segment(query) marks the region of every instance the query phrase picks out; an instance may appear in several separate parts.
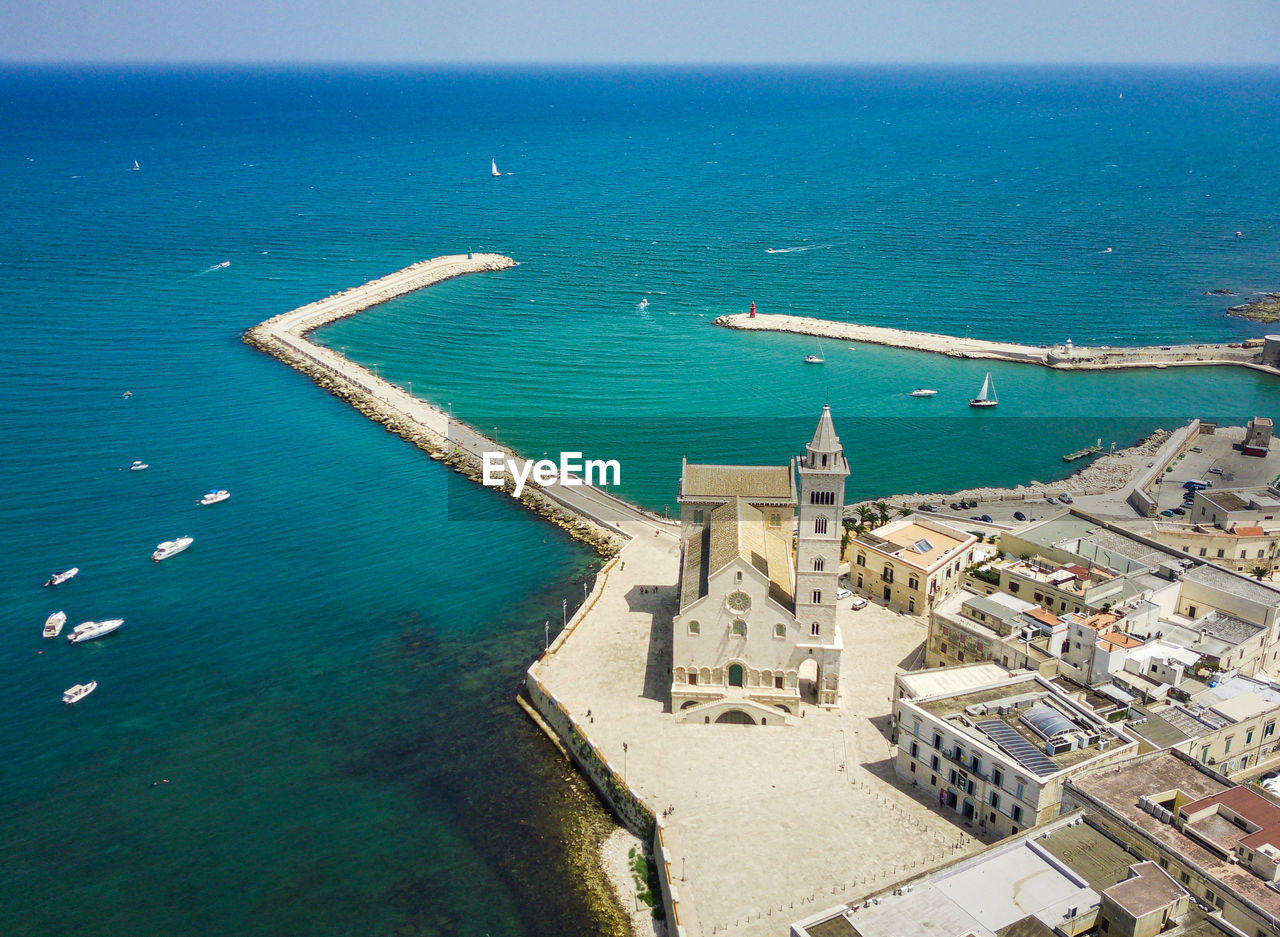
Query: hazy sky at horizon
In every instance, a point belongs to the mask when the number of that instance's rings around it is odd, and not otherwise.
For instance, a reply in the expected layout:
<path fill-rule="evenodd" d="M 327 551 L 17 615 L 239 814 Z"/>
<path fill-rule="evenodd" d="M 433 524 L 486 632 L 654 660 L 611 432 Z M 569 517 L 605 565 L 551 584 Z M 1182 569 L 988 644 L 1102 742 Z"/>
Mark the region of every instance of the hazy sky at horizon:
<path fill-rule="evenodd" d="M 507 0 L 223 0 L 215 4 L 183 0 L 1 0 L 0 60 L 11 62 L 277 62 L 496 63 L 937 63 L 1014 62 L 1280 64 L 1280 3 L 1275 0 L 725 0 Z"/>

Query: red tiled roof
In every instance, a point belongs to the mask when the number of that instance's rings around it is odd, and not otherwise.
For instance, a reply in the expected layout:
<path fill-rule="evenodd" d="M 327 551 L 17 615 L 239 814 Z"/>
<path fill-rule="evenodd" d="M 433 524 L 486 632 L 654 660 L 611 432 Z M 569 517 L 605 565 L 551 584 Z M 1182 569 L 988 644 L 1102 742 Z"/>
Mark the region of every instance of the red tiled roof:
<path fill-rule="evenodd" d="M 1050 626 L 1055 626 L 1059 624 L 1060 620 L 1058 616 L 1042 608 L 1036 608 L 1024 612 L 1027 616 Z"/>
<path fill-rule="evenodd" d="M 1236 526 L 1233 531 L 1236 534 L 1242 536 L 1265 536 L 1265 531 L 1262 527 L 1252 526 Z"/>

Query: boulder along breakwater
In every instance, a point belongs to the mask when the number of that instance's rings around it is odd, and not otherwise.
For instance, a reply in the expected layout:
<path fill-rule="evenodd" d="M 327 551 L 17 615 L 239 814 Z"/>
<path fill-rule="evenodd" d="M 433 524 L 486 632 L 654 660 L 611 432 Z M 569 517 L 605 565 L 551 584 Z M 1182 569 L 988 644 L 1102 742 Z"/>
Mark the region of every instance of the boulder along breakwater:
<path fill-rule="evenodd" d="M 713 324 L 731 329 L 785 332 L 943 354 L 956 358 L 983 359 L 1035 364 L 1062 370 L 1100 370 L 1134 368 L 1163 368 L 1177 366 L 1241 366 L 1280 376 L 1280 335 L 1237 342 L 1147 346 L 1077 346 L 1068 339 L 1061 345 L 1043 346 L 970 338 L 790 315 L 737 313 L 717 317 Z"/>
<path fill-rule="evenodd" d="M 482 452 L 502 452 L 518 467 L 524 463 L 513 451 L 340 354 L 310 341 L 307 336 L 318 328 L 419 289 L 465 274 L 506 270 L 517 265 L 511 257 L 489 253 L 445 256 L 432 258 L 269 319 L 247 330 L 242 337 L 246 344 L 271 355 L 312 379 L 319 387 L 352 405 L 355 409 L 469 479 L 482 482 Z M 620 520 L 658 521 L 656 517 L 594 487 L 539 486 L 530 479 L 518 499 L 521 504 L 607 557 L 617 554 L 628 535 L 615 525 Z M 514 480 L 503 470 L 503 490 L 514 497 Z"/>

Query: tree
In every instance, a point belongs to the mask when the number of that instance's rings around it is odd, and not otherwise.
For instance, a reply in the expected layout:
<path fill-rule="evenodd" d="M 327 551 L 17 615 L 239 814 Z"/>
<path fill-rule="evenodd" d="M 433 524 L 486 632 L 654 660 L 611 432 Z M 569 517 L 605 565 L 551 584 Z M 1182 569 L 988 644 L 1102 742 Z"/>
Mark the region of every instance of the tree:
<path fill-rule="evenodd" d="M 1262 580 L 1268 576 L 1269 572 L 1268 567 L 1262 566 L 1256 566 L 1251 569 L 1251 574 L 1258 580 Z"/>
<path fill-rule="evenodd" d="M 878 522 L 878 526 L 882 526 L 888 523 L 890 516 L 890 507 L 883 501 L 876 501 L 872 506 Z"/>
<path fill-rule="evenodd" d="M 905 507 L 897 507 L 897 516 L 901 518 L 902 517 L 909 517 L 913 512 L 909 509 Z"/>
<path fill-rule="evenodd" d="M 870 527 L 871 523 L 875 516 L 875 511 L 869 506 L 865 504 L 860 504 L 854 509 L 865 529 Z"/>

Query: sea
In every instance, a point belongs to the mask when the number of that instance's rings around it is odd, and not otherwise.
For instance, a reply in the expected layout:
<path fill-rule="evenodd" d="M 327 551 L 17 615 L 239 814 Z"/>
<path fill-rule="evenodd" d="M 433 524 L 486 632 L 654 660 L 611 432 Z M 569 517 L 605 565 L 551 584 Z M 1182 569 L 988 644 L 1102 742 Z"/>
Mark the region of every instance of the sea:
<path fill-rule="evenodd" d="M 581 598 L 600 558 L 494 493 L 466 482 L 239 338 L 258 321 L 429 257 L 472 250 L 509 254 L 517 268 L 449 281 L 323 328 L 318 339 L 526 454 L 618 459 L 623 496 L 674 515 L 681 460 L 782 463 L 801 449 L 828 403 L 851 461 L 850 499 L 1062 478 L 1062 454 L 1096 441 L 1120 446 L 1193 417 L 1237 423 L 1280 413 L 1280 379 L 1237 368 L 1073 373 L 713 326 L 715 317 L 747 308 L 1036 344 L 1116 345 L 1246 341 L 1269 330 L 1226 309 L 1280 285 L 1280 71 L 1268 69 L 1083 68 L 490 68 L 0 67 L 0 537 L 0 932 L 13 935 L 585 935 L 622 933 L 589 855 L 610 822 L 581 781 L 513 703 L 523 672 Z M 44 616 L 63 608 L 70 621 L 124 617 L 118 633 L 83 646 L 40 639 Z M 990 372 L 1001 406 L 977 413 L 965 405 Z M 189 534 L 193 547 L 157 565 L 149 557 L 158 542 Z M 63 689 L 93 679 L 100 688 L 73 708 L 60 703 Z M 81 574 L 53 590 L 41 583 L 71 565 Z M 195 504 L 210 487 L 232 491 L 223 504 Z"/>

